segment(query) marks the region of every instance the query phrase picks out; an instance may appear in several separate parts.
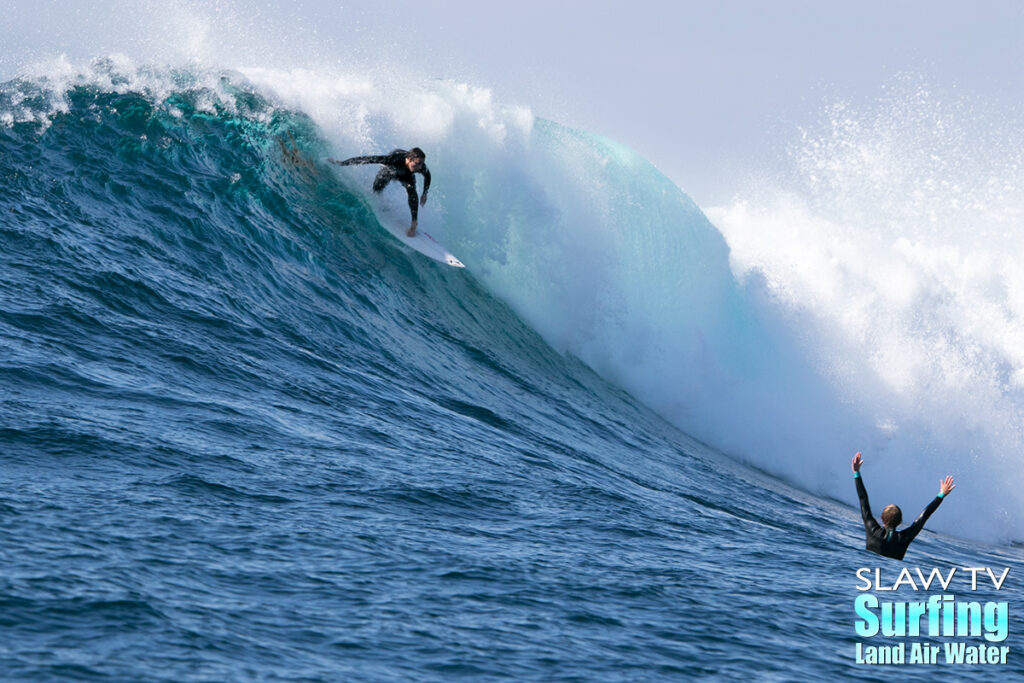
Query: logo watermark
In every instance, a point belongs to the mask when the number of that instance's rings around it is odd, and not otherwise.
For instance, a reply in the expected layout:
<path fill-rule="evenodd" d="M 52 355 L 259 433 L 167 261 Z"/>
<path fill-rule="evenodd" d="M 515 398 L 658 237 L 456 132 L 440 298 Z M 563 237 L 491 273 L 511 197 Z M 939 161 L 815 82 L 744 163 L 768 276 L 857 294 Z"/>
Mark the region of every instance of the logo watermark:
<path fill-rule="evenodd" d="M 1009 605 L 1007 601 L 962 599 L 964 593 L 1002 591 L 1010 574 L 1010 568 L 952 567 L 946 573 L 936 567 L 930 570 L 903 568 L 891 583 L 884 580 L 882 568 L 860 568 L 856 572 L 860 594 L 854 601 L 854 631 L 861 640 L 856 643 L 855 660 L 858 665 L 892 664 L 899 665 L 928 664 L 999 665 L 1007 663 L 1010 647 L 1002 644 L 1009 635 Z M 942 591 L 921 600 L 886 600 L 884 593 L 897 591 Z M 911 638 L 944 639 L 941 643 L 905 639 Z M 879 637 L 886 639 L 885 645 L 871 639 Z"/>

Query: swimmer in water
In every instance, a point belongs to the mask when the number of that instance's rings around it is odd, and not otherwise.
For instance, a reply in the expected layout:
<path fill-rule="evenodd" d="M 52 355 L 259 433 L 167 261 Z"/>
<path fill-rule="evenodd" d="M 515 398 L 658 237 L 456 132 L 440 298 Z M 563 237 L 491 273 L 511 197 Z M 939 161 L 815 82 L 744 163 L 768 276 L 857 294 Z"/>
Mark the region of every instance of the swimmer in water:
<path fill-rule="evenodd" d="M 948 476 L 940 482 L 940 492 L 910 526 L 902 530 L 895 528 L 902 522 L 902 512 L 897 505 L 888 505 L 883 509 L 881 526 L 874 518 L 871 511 L 868 496 L 859 471 L 863 462 L 860 451 L 853 457 L 852 466 L 864 524 L 866 532 L 866 549 L 884 556 L 899 560 L 903 559 L 909 545 L 921 530 L 932 513 L 938 508 L 942 501 L 955 487 L 952 476 Z"/>

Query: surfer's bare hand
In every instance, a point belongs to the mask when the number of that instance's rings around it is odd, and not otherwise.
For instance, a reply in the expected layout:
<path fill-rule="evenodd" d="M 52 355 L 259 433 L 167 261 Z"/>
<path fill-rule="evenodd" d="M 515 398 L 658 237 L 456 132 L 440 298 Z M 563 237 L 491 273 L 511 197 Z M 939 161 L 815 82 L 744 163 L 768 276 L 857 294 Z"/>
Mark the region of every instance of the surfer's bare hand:
<path fill-rule="evenodd" d="M 863 463 L 863 460 L 860 452 L 857 452 L 854 457 L 852 463 L 852 468 L 853 472 L 859 472 L 860 468 Z"/>
<path fill-rule="evenodd" d="M 407 233 L 407 237 L 414 237 L 417 232 L 417 222 L 413 221 Z"/>
<path fill-rule="evenodd" d="M 420 202 L 420 206 L 425 206 L 426 200 L 427 202 L 427 196 L 425 192 L 421 197 Z"/>
<path fill-rule="evenodd" d="M 940 491 L 944 496 L 949 494 L 955 487 L 954 481 L 952 476 L 947 476 L 940 484 Z"/>

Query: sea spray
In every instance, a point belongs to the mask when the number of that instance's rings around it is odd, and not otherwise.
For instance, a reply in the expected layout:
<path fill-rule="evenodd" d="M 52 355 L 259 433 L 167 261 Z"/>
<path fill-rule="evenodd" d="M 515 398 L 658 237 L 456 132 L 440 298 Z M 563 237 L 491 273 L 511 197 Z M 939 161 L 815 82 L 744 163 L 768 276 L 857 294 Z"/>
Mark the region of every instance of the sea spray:
<path fill-rule="evenodd" d="M 732 246 L 731 261 L 738 277 L 764 289 L 768 314 L 802 330 L 801 346 L 839 397 L 864 411 L 858 420 L 852 412 L 841 418 L 856 428 L 858 448 L 873 456 L 878 469 L 866 469 L 874 500 L 897 500 L 905 506 L 925 501 L 941 475 L 954 474 L 963 483 L 952 500 L 972 512 L 937 518 L 932 525 L 989 538 L 1019 537 L 1018 519 L 1024 500 L 1016 482 L 1024 436 L 1021 419 L 1024 406 L 1024 279 L 1021 275 L 1024 163 L 1019 128 L 979 103 L 939 92 L 908 76 L 895 81 L 875 103 L 858 107 L 846 102 L 829 106 L 820 128 L 805 131 L 791 150 L 791 171 L 759 182 L 733 204 L 708 211 Z M 829 443 L 819 457 L 839 458 L 853 443 Z"/>
<path fill-rule="evenodd" d="M 733 250 L 693 202 L 643 158 L 611 140 L 534 117 L 528 108 L 500 103 L 488 89 L 442 80 L 424 81 L 393 74 L 242 67 L 232 71 L 143 68 L 118 58 L 79 66 L 60 60 L 45 79 L 4 86 L 11 118 L 45 122 L 63 110 L 67 89 L 85 86 L 144 94 L 173 115 L 173 94 L 187 86 L 198 111 L 236 111 L 266 124 L 282 111 L 304 112 L 316 126 L 302 143 L 308 156 L 374 153 L 417 144 L 425 149 L 436 178 L 421 223 L 464 260 L 472 274 L 562 352 L 576 356 L 686 431 L 720 449 L 816 491 L 849 497 L 844 460 L 853 448 L 877 453 L 891 477 L 877 479 L 871 491 L 909 506 L 930 496 L 930 481 L 975 459 L 990 476 L 978 491 L 962 486 L 956 495 L 980 515 L 936 518 L 934 525 L 988 538 L 1012 535 L 1012 514 L 1019 505 L 1007 459 L 1018 439 L 1014 307 L 1018 304 L 1011 248 L 962 258 L 948 245 L 933 245 L 925 234 L 902 232 L 886 250 L 885 223 L 863 235 L 839 221 L 839 238 L 816 242 L 804 233 L 831 235 L 810 207 L 791 197 L 792 211 L 773 223 L 747 202 L 711 215 L 726 228 Z M 344 170 L 335 177 L 368 202 L 371 169 Z M 835 150 L 817 141 L 806 156 L 819 176 L 835 165 Z M 40 89 L 46 103 L 24 108 L 24 87 Z M 998 345 L 974 342 L 1000 329 Z M 829 274 L 868 281 L 863 290 Z M 245 109 L 252 95 L 267 105 Z M 379 199 L 401 205 L 400 192 Z M 1003 266 L 986 278 L 993 261 Z"/>

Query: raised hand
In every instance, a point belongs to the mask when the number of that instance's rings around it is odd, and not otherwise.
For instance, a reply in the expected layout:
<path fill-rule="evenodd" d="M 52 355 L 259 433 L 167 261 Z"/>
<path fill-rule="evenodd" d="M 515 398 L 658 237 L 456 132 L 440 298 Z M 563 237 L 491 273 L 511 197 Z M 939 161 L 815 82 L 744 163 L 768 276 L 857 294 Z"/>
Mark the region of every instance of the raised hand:
<path fill-rule="evenodd" d="M 857 452 L 854 457 L 852 463 L 852 469 L 854 473 L 859 472 L 860 468 L 863 463 L 861 452 Z"/>
<path fill-rule="evenodd" d="M 955 487 L 954 480 L 952 476 L 948 476 L 940 482 L 940 491 L 944 496 L 949 494 Z"/>

